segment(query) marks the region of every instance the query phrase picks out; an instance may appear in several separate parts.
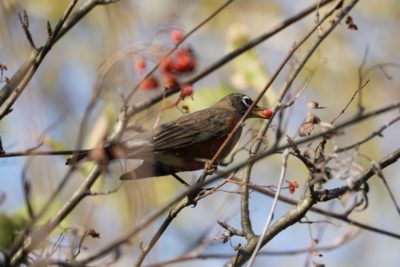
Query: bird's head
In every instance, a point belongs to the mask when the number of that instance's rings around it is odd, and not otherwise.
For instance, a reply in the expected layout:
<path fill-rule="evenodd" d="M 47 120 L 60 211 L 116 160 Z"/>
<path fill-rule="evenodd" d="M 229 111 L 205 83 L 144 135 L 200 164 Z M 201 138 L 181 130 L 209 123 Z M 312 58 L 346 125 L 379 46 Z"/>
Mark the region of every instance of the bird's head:
<path fill-rule="evenodd" d="M 251 105 L 252 105 L 253 101 L 249 96 L 242 94 L 238 93 L 234 93 L 226 96 L 216 103 L 214 106 L 232 110 L 239 113 L 241 115 L 243 115 Z M 271 110 L 267 108 L 263 108 L 256 105 L 255 105 L 249 115 L 248 118 L 259 118 L 268 119 L 272 116 L 272 112 Z"/>

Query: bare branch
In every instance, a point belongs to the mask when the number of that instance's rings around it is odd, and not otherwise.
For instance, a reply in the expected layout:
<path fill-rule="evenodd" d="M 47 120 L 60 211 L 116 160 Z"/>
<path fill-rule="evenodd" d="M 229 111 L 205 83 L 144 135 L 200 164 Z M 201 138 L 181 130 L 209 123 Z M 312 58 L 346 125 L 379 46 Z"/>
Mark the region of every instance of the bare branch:
<path fill-rule="evenodd" d="M 287 167 L 287 163 L 289 155 L 289 151 L 287 148 L 283 153 L 283 163 L 279 180 L 271 208 L 264 226 L 263 231 L 251 256 L 248 262 L 247 266 L 250 267 L 253 265 L 255 259 L 257 254 L 261 247 L 261 245 L 266 237 L 267 232 L 270 224 L 272 220 L 280 193 L 286 172 Z"/>
<path fill-rule="evenodd" d="M 356 190 L 370 178 L 375 174 L 376 165 L 372 167 L 366 171 L 356 180 L 352 184 L 328 190 L 314 192 L 316 200 L 320 202 L 324 202 L 328 201 L 332 199 L 338 198 L 348 191 L 352 191 Z M 381 169 L 385 168 L 396 162 L 400 157 L 400 147 L 394 151 L 379 162 L 377 166 Z"/>
<path fill-rule="evenodd" d="M 76 4 L 78 0 L 73 0 L 67 8 L 64 14 L 57 24 L 51 35 L 47 40 L 40 48 L 34 49 L 22 65 L 10 79 L 10 80 L 0 91 L 0 119 L 4 118 L 7 114 L 11 112 L 11 108 L 20 95 L 24 90 L 31 79 L 36 72 L 45 57 L 55 43 L 89 12 L 95 7 L 100 4 L 112 3 L 116 1 L 110 1 L 88 0 L 79 10 L 72 14 L 72 10 Z M 25 25 L 27 20 L 23 20 Z"/>
<path fill-rule="evenodd" d="M 397 116 L 394 118 L 366 137 L 358 141 L 353 144 L 340 148 L 335 149 L 335 153 L 341 153 L 348 150 L 359 147 L 361 145 L 367 142 L 376 137 L 383 137 L 382 132 L 390 126 L 399 121 L 400 120 L 400 116 Z"/>
<path fill-rule="evenodd" d="M 141 252 L 139 256 L 134 264 L 135 267 L 139 267 L 142 263 L 145 258 L 150 251 L 171 223 L 174 218 L 178 215 L 181 210 L 191 205 L 193 205 L 193 202 L 188 198 L 184 198 L 175 208 L 170 211 L 162 224 L 155 234 L 153 236 L 149 243 L 149 244 L 142 248 Z"/>
<path fill-rule="evenodd" d="M 310 209 L 310 211 L 329 217 L 345 222 L 352 225 L 369 231 L 388 236 L 393 238 L 400 239 L 400 233 L 396 233 L 388 231 L 368 225 L 348 218 L 348 214 L 340 214 L 325 210 L 312 206 Z M 249 188 L 255 191 L 270 197 L 274 197 L 275 193 L 271 191 L 267 190 L 261 186 L 252 184 L 249 184 Z M 279 200 L 285 203 L 293 205 L 297 205 L 298 201 L 283 196 L 279 196 Z M 235 178 L 231 178 L 231 181 L 240 184 L 242 180 Z"/>
<path fill-rule="evenodd" d="M 175 263 L 181 263 L 187 261 L 203 259 L 223 259 L 230 258 L 234 256 L 233 254 L 219 254 L 203 253 L 203 254 L 193 251 L 180 256 L 173 259 L 144 266 L 146 267 L 160 267 Z M 360 232 L 351 228 L 342 235 L 328 243 L 324 245 L 317 245 L 314 249 L 318 251 L 330 251 L 339 248 L 343 245 L 349 242 L 356 237 Z M 310 253 L 311 248 L 303 248 L 299 249 L 288 250 L 266 251 L 261 251 L 257 254 L 260 256 L 290 256 L 307 253 Z"/>
<path fill-rule="evenodd" d="M 101 169 L 97 166 L 95 166 L 89 175 L 74 194 L 71 198 L 57 213 L 49 222 L 31 234 L 30 240 L 31 241 L 27 243 L 14 254 L 16 255 L 10 255 L 11 259 L 11 264 L 16 265 L 22 261 L 25 254 L 40 245 L 41 243 L 78 204 L 87 194 L 91 187 L 97 179 L 101 173 Z"/>

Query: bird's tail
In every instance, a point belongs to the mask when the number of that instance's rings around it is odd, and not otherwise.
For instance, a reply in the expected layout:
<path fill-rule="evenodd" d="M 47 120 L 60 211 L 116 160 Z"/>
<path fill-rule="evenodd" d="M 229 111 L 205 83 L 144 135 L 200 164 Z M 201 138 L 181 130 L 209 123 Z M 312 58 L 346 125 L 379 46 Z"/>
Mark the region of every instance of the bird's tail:
<path fill-rule="evenodd" d="M 90 151 L 85 151 L 83 152 L 79 152 L 71 157 L 67 159 L 65 164 L 68 165 L 75 165 L 82 162 L 89 161 L 88 154 L 89 156 Z"/>
<path fill-rule="evenodd" d="M 169 175 L 175 173 L 173 170 L 169 170 L 165 168 L 162 164 L 154 163 L 143 161 L 140 165 L 133 170 L 130 171 L 125 173 L 120 176 L 120 180 L 135 180 L 154 177 L 164 176 Z"/>

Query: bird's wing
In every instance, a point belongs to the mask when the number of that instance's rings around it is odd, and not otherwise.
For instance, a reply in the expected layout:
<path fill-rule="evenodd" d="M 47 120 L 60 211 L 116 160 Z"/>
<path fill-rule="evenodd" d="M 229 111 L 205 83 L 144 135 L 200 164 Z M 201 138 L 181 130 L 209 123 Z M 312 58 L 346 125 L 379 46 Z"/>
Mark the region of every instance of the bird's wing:
<path fill-rule="evenodd" d="M 186 146 L 213 138 L 221 137 L 229 133 L 232 127 L 233 116 L 228 110 L 213 108 L 192 113 L 185 115 L 174 121 L 165 123 L 150 131 L 138 134 L 120 143 L 125 150 L 127 158 L 139 158 L 154 157 L 154 153 L 166 151 L 181 148 Z"/>
<path fill-rule="evenodd" d="M 173 122 L 167 123 L 160 126 L 157 132 L 153 137 L 154 152 L 180 148 L 213 138 L 221 137 L 229 133 L 231 126 L 232 116 L 229 111 L 222 109 L 207 109 L 180 117 L 179 119 Z M 207 121 L 203 119 L 207 117 Z"/>

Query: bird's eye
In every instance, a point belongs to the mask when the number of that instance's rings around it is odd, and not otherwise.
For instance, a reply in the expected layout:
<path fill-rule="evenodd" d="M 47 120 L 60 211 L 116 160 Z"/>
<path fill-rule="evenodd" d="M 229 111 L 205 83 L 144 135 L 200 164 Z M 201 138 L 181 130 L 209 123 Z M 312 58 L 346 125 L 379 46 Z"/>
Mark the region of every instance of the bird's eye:
<path fill-rule="evenodd" d="M 242 99 L 243 104 L 247 107 L 249 107 L 253 102 L 250 97 L 246 96 L 243 96 Z"/>

